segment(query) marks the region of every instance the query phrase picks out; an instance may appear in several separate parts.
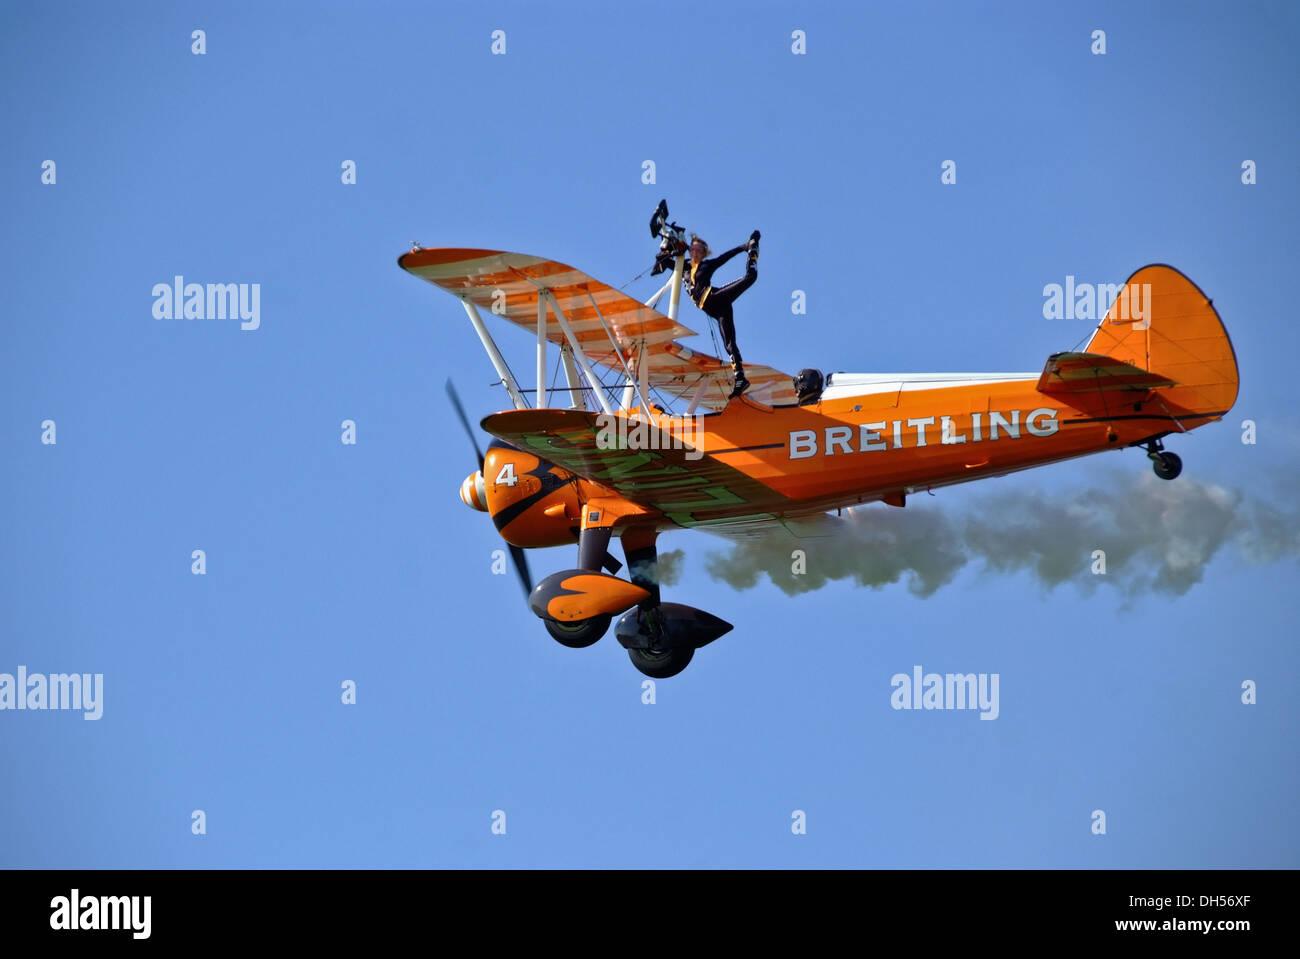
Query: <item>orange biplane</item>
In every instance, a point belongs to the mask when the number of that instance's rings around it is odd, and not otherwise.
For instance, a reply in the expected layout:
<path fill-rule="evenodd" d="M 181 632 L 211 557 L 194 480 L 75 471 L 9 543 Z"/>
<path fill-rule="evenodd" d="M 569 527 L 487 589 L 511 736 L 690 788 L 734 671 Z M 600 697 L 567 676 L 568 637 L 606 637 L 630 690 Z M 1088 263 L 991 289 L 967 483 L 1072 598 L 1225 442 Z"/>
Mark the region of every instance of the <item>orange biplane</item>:
<path fill-rule="evenodd" d="M 418 247 L 398 258 L 400 267 L 459 298 L 514 407 L 482 418 L 481 427 L 496 438 L 460 490 L 465 504 L 490 514 L 500 534 L 511 546 L 533 610 L 560 644 L 581 648 L 596 642 L 619 615 L 614 634 L 641 673 L 661 679 L 679 673 L 698 649 L 732 629 L 729 623 L 692 607 L 661 601 L 656 574 L 656 537 L 666 529 L 700 528 L 739 538 L 783 528 L 795 534 L 837 523 L 828 512 L 875 501 L 903 508 L 909 493 L 990 477 L 1109 449 L 1142 445 L 1163 480 L 1177 477 L 1182 463 L 1161 441 L 1223 417 L 1236 402 L 1238 374 L 1233 347 L 1211 302 L 1186 276 L 1168 265 L 1150 265 L 1134 273 L 1082 352 L 1055 353 L 1037 373 L 830 374 L 792 375 L 746 364 L 751 390 L 730 402 L 730 365 L 680 343 L 694 332 L 677 322 L 684 259 L 679 251 L 670 280 L 645 304 L 564 264 L 532 256 L 491 250 Z M 480 308 L 525 328 L 537 338 L 536 401 L 530 404 L 485 325 Z M 532 587 L 522 549 L 577 544 L 577 568 L 554 573 Z M 557 347 L 566 385 L 546 389 L 547 351 Z M 608 548 L 612 535 L 621 538 L 629 578 Z M 653 307 L 666 291 L 672 298 L 667 316 Z"/>

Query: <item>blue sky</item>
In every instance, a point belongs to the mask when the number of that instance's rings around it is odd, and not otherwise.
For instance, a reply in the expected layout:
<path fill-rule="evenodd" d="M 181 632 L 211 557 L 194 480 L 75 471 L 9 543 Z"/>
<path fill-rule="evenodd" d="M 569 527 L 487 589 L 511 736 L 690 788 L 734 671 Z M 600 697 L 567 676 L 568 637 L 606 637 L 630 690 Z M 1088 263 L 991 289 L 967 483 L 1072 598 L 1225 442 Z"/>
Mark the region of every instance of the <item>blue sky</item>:
<path fill-rule="evenodd" d="M 1087 337 L 1090 322 L 1042 319 L 1044 284 L 1121 281 L 1148 261 L 1173 263 L 1212 297 L 1235 344 L 1243 387 L 1228 419 L 1177 440 L 1186 478 L 1290 511 L 1300 447 L 1287 361 L 1298 346 L 1290 283 L 1298 253 L 1296 9 L 1288 4 L 1019 5 L 659 4 L 621 7 L 554 5 L 239 4 L 7 5 L 0 14 L 7 318 L 0 355 L 3 524 L 0 671 L 103 673 L 104 717 L 92 723 L 71 712 L 0 712 L 0 866 L 898 866 L 1165 867 L 1298 866 L 1295 553 L 1261 565 L 1225 545 L 1186 594 L 1127 594 L 1087 573 L 1050 591 L 1030 575 L 966 569 L 931 597 L 840 582 L 791 598 L 767 581 L 740 593 L 708 576 L 705 557 L 729 547 L 701 533 L 669 533 L 661 546 L 687 551 L 682 578 L 665 597 L 711 610 L 737 626 L 643 705 L 640 677 L 611 636 L 586 651 L 560 648 L 526 609 L 514 578 L 490 574 L 495 529 L 456 496 L 473 458 L 441 392 L 450 375 L 477 416 L 506 405 L 457 303 L 394 265 L 409 244 L 481 246 L 553 257 L 620 286 L 651 263 L 646 220 L 658 199 L 720 250 L 763 230 L 761 278 L 736 306 L 745 358 L 790 371 L 1030 370 Z M 892 710 L 890 678 L 915 666 L 1000 675 L 1000 715 Z M 225 320 L 154 320 L 151 288 L 180 274 L 192 281 L 261 284 L 261 329 Z M 1128 450 L 990 482 L 1010 499 L 1132 482 L 1149 464 Z M 979 510 L 986 491 L 976 484 L 907 509 Z M 532 553 L 534 576 L 572 566 L 572 549 Z M 498 341 L 527 370 L 528 337 L 505 328 Z M 687 305 L 682 317 L 711 352 L 705 319 Z M 793 289 L 807 291 L 808 315 L 790 314 Z M 191 575 L 191 550 L 206 550 L 207 575 Z M 357 422 L 356 446 L 340 443 L 341 420 Z M 1242 681 L 1258 683 L 1258 704 L 1241 704 Z M 339 702 L 343 680 L 357 683 L 357 705 Z M 1089 53 L 1094 29 L 1106 31 L 1106 55 Z M 791 834 L 792 811 L 807 813 L 807 835 Z M 356 161 L 357 184 L 340 183 L 342 161 Z M 191 54 L 192 30 L 206 30 L 206 54 Z M 807 54 L 791 54 L 793 30 L 806 30 Z M 506 31 L 506 55 L 489 52 L 494 29 Z M 1257 443 L 1242 444 L 1241 420 L 1256 421 Z M 956 162 L 957 184 L 939 183 L 944 160 Z M 1256 162 L 1257 184 L 1242 185 L 1242 161 Z M 1091 833 L 1094 809 L 1106 811 L 1107 834 Z"/>

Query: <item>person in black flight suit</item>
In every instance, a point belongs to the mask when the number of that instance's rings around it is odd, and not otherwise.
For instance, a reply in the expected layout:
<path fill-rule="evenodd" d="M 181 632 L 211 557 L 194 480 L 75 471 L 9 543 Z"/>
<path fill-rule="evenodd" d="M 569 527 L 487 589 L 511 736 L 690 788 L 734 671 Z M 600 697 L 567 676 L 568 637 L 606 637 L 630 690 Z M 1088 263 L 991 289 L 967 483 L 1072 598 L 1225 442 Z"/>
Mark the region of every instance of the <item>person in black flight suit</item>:
<path fill-rule="evenodd" d="M 747 242 L 709 260 L 710 250 L 706 242 L 694 234 L 689 248 L 690 260 L 684 271 L 684 283 L 687 293 L 696 306 L 718 322 L 724 346 L 732 361 L 735 383 L 730 399 L 740 396 L 750 385 L 744 374 L 741 355 L 736 342 L 732 303 L 756 281 L 760 233 L 755 229 Z M 710 285 L 715 271 L 733 257 L 743 251 L 748 252 L 745 276 L 724 286 L 716 288 Z M 667 267 L 668 262 L 657 263 L 656 273 Z M 659 257 L 671 259 L 671 251 Z"/>

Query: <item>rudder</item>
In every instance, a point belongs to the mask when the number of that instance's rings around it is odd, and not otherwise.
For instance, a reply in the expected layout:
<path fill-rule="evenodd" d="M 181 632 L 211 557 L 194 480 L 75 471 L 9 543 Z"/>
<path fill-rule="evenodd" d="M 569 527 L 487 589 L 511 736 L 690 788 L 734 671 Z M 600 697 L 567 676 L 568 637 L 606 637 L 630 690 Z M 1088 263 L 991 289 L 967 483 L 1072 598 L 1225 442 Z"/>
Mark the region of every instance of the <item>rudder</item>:
<path fill-rule="evenodd" d="M 1175 385 L 1158 391 L 1165 404 L 1203 415 L 1220 416 L 1231 410 L 1238 392 L 1239 375 L 1232 343 L 1210 299 L 1189 279 L 1173 267 L 1161 264 L 1145 266 L 1130 277 L 1084 350 L 1088 353 L 1105 355 L 1172 380 Z"/>

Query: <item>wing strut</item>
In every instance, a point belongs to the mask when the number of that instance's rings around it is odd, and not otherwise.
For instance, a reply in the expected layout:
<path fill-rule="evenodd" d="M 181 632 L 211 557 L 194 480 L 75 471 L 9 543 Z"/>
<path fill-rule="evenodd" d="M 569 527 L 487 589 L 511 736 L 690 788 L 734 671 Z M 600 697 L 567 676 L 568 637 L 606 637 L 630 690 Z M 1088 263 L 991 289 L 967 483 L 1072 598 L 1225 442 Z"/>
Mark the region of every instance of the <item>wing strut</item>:
<path fill-rule="evenodd" d="M 507 364 L 482 320 L 476 306 L 464 297 L 458 297 L 462 303 L 496 372 L 505 386 L 516 409 L 525 409 L 528 405 L 511 373 Z"/>
<path fill-rule="evenodd" d="M 626 375 L 624 397 L 622 407 L 628 409 L 631 405 L 631 392 L 635 379 L 622 350 L 616 341 L 600 309 L 588 288 L 587 295 L 600 321 L 613 350 L 618 357 Z"/>
<path fill-rule="evenodd" d="M 649 395 L 649 370 L 650 364 L 644 341 L 642 340 L 638 354 L 638 387 L 642 404 L 642 409 L 646 419 L 651 422 Z"/>
<path fill-rule="evenodd" d="M 546 308 L 544 304 L 548 303 L 555 314 L 557 322 L 566 339 L 574 358 L 579 364 L 604 412 L 612 416 L 613 410 L 599 380 L 596 376 L 585 353 L 582 349 L 554 295 L 549 289 L 539 291 L 539 303 L 543 304 L 539 309 L 539 328 L 544 319 Z"/>
<path fill-rule="evenodd" d="M 566 342 L 561 348 L 561 357 L 565 375 L 571 398 L 570 409 L 586 410 L 587 406 L 584 394 L 584 387 L 575 364 L 571 345 Z"/>
<path fill-rule="evenodd" d="M 545 298 L 539 293 L 538 300 L 537 339 L 537 386 L 536 403 L 538 409 L 548 407 L 546 389 L 547 319 Z"/>
<path fill-rule="evenodd" d="M 690 416 L 694 414 L 710 382 L 706 377 L 700 377 L 699 382 L 694 392 L 686 411 L 685 415 Z"/>

